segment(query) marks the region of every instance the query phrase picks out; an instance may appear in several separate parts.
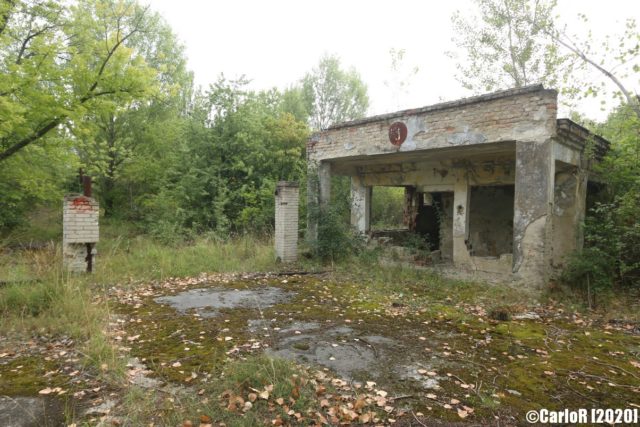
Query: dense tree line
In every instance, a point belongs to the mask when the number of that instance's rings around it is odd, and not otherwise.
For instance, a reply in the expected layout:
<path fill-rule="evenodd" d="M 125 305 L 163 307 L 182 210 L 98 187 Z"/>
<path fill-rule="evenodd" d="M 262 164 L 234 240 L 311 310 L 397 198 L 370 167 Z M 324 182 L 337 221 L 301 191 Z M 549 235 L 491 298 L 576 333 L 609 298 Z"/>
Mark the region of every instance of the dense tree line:
<path fill-rule="evenodd" d="M 273 227 L 273 194 L 277 180 L 305 181 L 305 143 L 311 131 L 339 121 L 361 117 L 369 106 L 365 87 L 356 71 L 343 69 L 337 56 L 324 56 L 317 66 L 286 90 L 251 91 L 245 77 L 233 80 L 220 76 L 216 83 L 203 90 L 194 88 L 192 74 L 187 70 L 184 50 L 162 18 L 134 0 L 80 0 L 64 3 L 42 0 L 8 0 L 0 6 L 0 164 L 0 230 L 17 226 L 33 207 L 48 203 L 58 204 L 63 192 L 80 190 L 75 178 L 79 167 L 95 179 L 95 191 L 106 216 L 134 222 L 161 239 L 172 240 L 209 230 L 224 234 L 246 230 L 265 231 Z"/>

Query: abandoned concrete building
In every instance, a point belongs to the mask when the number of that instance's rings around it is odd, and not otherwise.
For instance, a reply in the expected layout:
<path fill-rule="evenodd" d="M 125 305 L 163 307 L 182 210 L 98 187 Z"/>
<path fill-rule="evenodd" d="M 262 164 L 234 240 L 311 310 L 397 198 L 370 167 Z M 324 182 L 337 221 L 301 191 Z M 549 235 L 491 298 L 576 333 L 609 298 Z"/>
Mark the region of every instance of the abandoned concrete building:
<path fill-rule="evenodd" d="M 557 92 L 535 85 L 338 124 L 312 136 L 307 145 L 308 169 L 308 204 L 323 207 L 330 201 L 332 175 L 349 176 L 351 183 L 351 224 L 360 232 L 370 234 L 372 188 L 376 186 L 404 187 L 404 214 L 406 229 L 429 238 L 430 248 L 439 252 L 441 261 L 461 269 L 498 274 L 505 278 L 535 286 L 545 283 L 567 254 L 582 246 L 581 222 L 584 218 L 591 162 L 608 149 L 608 142 L 569 120 L 557 118 Z M 317 222 L 310 218 L 307 232 L 311 239 L 317 237 Z"/>

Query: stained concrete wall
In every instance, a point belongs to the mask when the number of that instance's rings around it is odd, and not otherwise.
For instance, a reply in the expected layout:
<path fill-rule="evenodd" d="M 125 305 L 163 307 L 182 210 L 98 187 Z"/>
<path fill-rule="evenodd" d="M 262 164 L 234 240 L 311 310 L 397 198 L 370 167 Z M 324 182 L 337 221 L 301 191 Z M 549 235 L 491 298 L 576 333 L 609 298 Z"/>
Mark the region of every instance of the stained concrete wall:
<path fill-rule="evenodd" d="M 299 200 L 299 184 L 294 182 L 281 181 L 277 183 L 275 198 L 275 249 L 277 259 L 283 262 L 293 262 L 297 260 L 298 222 Z"/>
<path fill-rule="evenodd" d="M 471 188 L 469 228 L 469 244 L 472 255 L 485 257 L 490 256 L 497 257 L 504 254 L 512 254 L 513 236 L 514 194 L 514 185 L 508 186 L 477 186 Z"/>
<path fill-rule="evenodd" d="M 516 145 L 516 172 L 514 206 L 514 226 L 513 271 L 523 280 L 528 282 L 543 283 L 547 279 L 549 272 L 548 267 L 551 229 L 549 220 L 553 194 L 553 163 L 551 157 L 552 139 L 540 142 L 534 141 L 518 141 Z"/>
<path fill-rule="evenodd" d="M 95 265 L 96 250 L 95 245 L 99 240 L 99 207 L 98 203 L 95 199 L 81 195 L 75 194 L 64 196 L 63 207 L 63 262 L 66 269 L 72 272 L 85 272 L 89 271 L 89 266 L 94 267 Z"/>
<path fill-rule="evenodd" d="M 560 268 L 564 265 L 567 256 L 577 249 L 582 248 L 583 236 L 581 225 L 584 219 L 586 207 L 587 175 L 584 170 L 556 160 L 555 167 L 554 196 L 552 226 L 552 254 L 551 258 L 552 266 Z"/>

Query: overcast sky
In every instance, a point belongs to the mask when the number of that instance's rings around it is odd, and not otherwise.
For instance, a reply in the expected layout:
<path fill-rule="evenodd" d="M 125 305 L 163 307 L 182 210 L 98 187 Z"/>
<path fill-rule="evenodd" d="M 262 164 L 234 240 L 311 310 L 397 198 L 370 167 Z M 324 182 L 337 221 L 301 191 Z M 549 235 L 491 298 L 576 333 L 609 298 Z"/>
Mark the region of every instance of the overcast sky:
<path fill-rule="evenodd" d="M 257 89 L 284 88 L 297 81 L 318 62 L 323 53 L 338 54 L 346 67 L 355 67 L 368 87 L 371 103 L 369 115 L 426 105 L 471 95 L 455 80 L 455 62 L 445 55 L 445 51 L 453 51 L 451 17 L 454 10 L 467 11 L 473 6 L 470 0 L 407 1 L 403 0 L 382 1 L 330 0 L 315 1 L 293 0 L 237 0 L 229 1 L 185 0 L 147 0 L 151 7 L 163 15 L 186 48 L 190 68 L 195 74 L 196 83 L 206 88 L 222 73 L 231 78 L 244 75 L 252 80 L 251 87 Z M 559 0 L 557 11 L 574 33 L 582 34 L 591 29 L 596 37 L 617 33 L 621 23 L 630 17 L 640 18 L 640 0 Z M 408 68 L 418 66 L 419 72 L 412 80 L 410 93 L 395 101 L 386 83 L 390 78 L 390 48 L 406 50 L 404 62 Z M 600 120 L 604 115 L 595 102 L 583 107 L 582 112 Z M 575 18 L 580 11 L 589 17 L 591 24 L 588 29 Z"/>

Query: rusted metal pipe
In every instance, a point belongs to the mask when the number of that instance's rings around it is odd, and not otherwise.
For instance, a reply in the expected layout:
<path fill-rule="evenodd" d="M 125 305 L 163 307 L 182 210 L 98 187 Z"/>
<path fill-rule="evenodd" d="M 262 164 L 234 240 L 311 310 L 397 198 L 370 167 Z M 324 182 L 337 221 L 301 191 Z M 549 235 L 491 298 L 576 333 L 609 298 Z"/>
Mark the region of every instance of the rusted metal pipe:
<path fill-rule="evenodd" d="M 90 176 L 84 176 L 82 177 L 83 189 L 83 193 L 85 197 L 91 197 L 92 195 L 92 180 Z"/>

